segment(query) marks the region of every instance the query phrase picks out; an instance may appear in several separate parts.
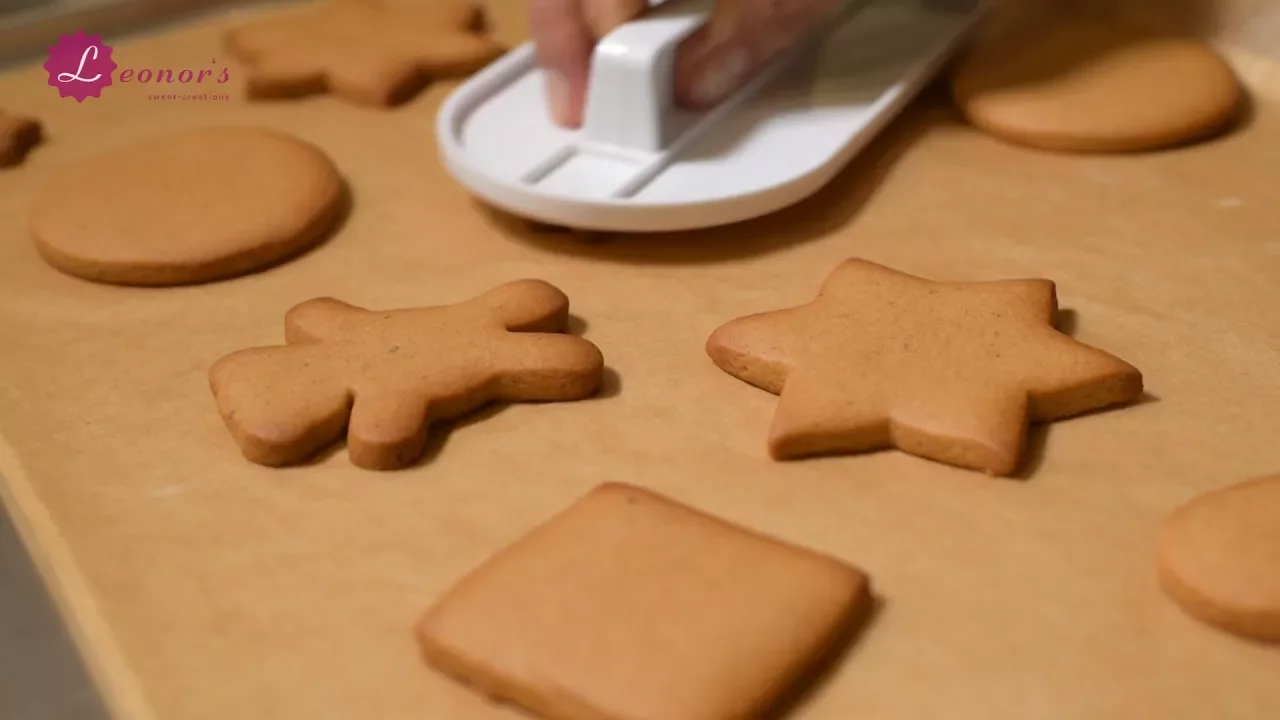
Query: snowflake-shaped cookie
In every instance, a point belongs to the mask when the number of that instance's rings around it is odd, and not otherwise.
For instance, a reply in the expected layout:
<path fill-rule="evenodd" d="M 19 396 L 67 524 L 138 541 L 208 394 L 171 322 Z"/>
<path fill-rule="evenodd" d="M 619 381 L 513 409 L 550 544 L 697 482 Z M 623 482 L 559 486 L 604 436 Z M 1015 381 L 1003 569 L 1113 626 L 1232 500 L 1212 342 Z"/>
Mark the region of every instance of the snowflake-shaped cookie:
<path fill-rule="evenodd" d="M 502 48 L 476 31 L 483 17 L 479 7 L 465 0 L 435 0 L 411 7 L 391 6 L 375 0 L 327 0 L 290 12 L 275 14 L 226 31 L 224 42 L 229 52 L 249 66 L 248 93 L 253 98 L 299 97 L 328 91 L 354 104 L 388 106 L 407 100 L 433 78 L 467 75 L 491 61 Z"/>

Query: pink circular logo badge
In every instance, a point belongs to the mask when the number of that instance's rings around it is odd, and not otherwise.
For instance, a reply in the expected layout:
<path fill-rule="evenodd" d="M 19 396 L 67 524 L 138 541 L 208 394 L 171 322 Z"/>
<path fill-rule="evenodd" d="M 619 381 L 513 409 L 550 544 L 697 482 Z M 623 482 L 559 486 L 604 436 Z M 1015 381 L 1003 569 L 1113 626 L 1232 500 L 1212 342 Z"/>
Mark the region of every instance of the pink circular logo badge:
<path fill-rule="evenodd" d="M 43 66 L 48 73 L 48 84 L 58 89 L 61 97 L 71 97 L 80 102 L 89 97 L 99 98 L 103 88 L 112 85 L 111 75 L 118 67 L 111 58 L 112 48 L 103 43 L 101 35 L 87 35 L 81 30 L 73 34 L 61 36 L 58 42 L 49 48 L 49 56 Z"/>

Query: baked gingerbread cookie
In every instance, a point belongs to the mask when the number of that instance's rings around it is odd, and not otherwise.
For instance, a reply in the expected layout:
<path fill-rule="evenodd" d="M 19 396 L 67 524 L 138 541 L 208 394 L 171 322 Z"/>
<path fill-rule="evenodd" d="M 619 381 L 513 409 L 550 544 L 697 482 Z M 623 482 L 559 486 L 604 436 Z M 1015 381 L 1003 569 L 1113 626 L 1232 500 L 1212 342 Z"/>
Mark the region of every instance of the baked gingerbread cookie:
<path fill-rule="evenodd" d="M 438 670 L 465 683 L 492 700 L 513 703 L 547 720 L 698 720 L 763 717 L 813 667 L 852 633 L 870 605 L 869 581 L 862 571 L 837 559 L 757 533 L 639 487 L 613 483 L 602 485 L 468 574 L 438 600 L 418 625 L 418 635 L 426 660 Z"/>
<path fill-rule="evenodd" d="M 391 470 L 416 463 L 424 449 L 429 423 L 465 414 L 491 401 L 570 401 L 594 395 L 602 380 L 603 360 L 599 349 L 588 341 L 565 333 L 570 301 L 560 290 L 538 279 L 509 282 L 465 302 L 445 306 L 381 311 L 366 310 L 331 298 L 314 299 L 295 306 L 285 315 L 285 346 L 244 349 L 221 358 L 209 369 L 210 386 L 226 426 L 248 460 L 266 466 L 282 466 L 302 462 L 346 435 L 351 463 L 366 469 Z"/>
<path fill-rule="evenodd" d="M 267 128 L 231 126 L 198 129 L 156 138 L 101 154 L 63 172 L 42 189 L 30 209 L 30 230 L 42 258 L 61 272 L 97 282 L 141 286 L 171 286 L 216 281 L 263 270 L 303 253 L 332 235 L 344 215 L 347 201 L 345 182 L 331 159 L 315 145 Z"/>
<path fill-rule="evenodd" d="M 1223 130 L 1233 121 L 1241 104 L 1242 89 L 1231 67 L 1212 47 L 1193 39 L 1163 34 L 1121 21 L 1082 17 L 1061 19 L 1025 33 L 1007 32 L 977 43 L 954 73 L 952 87 L 955 100 L 967 119 L 976 127 L 1006 141 L 1040 149 L 1079 152 L 1127 152 L 1152 150 L 1202 139 Z"/>
<path fill-rule="evenodd" d="M 30 117 L 11 115 L 0 109 L 0 168 L 15 166 L 22 162 L 30 150 L 41 141 L 42 127 L 38 120 Z"/>
<path fill-rule="evenodd" d="M 223 41 L 229 52 L 250 67 L 247 91 L 251 98 L 280 98 L 310 95 L 328 91 L 351 103 L 372 106 L 390 106 L 409 99 L 431 79 L 467 75 L 497 57 L 502 48 L 479 32 L 483 18 L 480 6 L 467 0 L 436 0 L 413 5 L 401 3 L 390 5 L 374 0 L 325 0 L 288 12 L 281 12 L 226 31 Z"/>
<path fill-rule="evenodd" d="M 711 335 L 705 348 L 717 366 L 739 379 L 780 396 L 767 443 L 775 460 L 834 453 L 854 453 L 894 447 L 918 456 L 995 475 L 1012 475 L 1021 464 L 1028 422 L 1055 420 L 1139 399 L 1143 390 L 1142 374 L 1130 364 L 1055 330 L 1057 304 L 1054 282 L 1041 279 L 964 283 L 934 282 L 863 260 L 851 258 L 837 267 L 824 282 L 816 299 L 802 306 L 747 316 L 725 324 Z"/>
<path fill-rule="evenodd" d="M 1280 474 L 1228 486 L 1197 497 L 1173 511 L 1163 525 L 1158 548 L 1158 578 L 1163 591 L 1195 619 L 1236 635 L 1263 641 L 1280 642 Z"/>

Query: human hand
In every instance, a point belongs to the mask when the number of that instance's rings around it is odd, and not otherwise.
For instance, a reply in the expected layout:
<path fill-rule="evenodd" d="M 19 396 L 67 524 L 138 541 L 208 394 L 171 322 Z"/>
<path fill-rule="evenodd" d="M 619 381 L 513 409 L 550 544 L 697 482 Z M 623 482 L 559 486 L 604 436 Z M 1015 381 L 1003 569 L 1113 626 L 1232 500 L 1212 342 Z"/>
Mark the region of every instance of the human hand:
<path fill-rule="evenodd" d="M 719 0 L 706 25 L 684 40 L 677 50 L 675 61 L 675 99 L 678 104 L 695 109 L 713 106 L 742 86 L 759 68 L 798 40 L 830 10 L 838 0 Z M 596 42 L 614 28 L 642 14 L 648 7 L 647 0 L 530 0 L 530 29 L 536 46 L 539 64 L 545 71 L 550 115 L 561 126 L 577 127 L 581 123 L 591 57 Z"/>

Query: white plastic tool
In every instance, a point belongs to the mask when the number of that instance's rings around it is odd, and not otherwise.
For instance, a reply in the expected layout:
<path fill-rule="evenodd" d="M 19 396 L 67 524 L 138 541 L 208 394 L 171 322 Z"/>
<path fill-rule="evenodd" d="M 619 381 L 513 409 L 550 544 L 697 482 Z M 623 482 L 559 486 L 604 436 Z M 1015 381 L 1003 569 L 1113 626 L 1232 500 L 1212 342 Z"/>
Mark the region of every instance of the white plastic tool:
<path fill-rule="evenodd" d="M 737 94 L 708 111 L 692 112 L 674 105 L 671 68 L 677 44 L 706 21 L 710 0 L 670 0 L 643 17 L 612 30 L 595 48 L 582 128 L 564 129 L 553 123 L 546 110 L 543 79 L 532 45 L 520 46 L 471 78 L 446 100 L 437 118 L 437 140 L 448 171 L 470 192 L 494 206 L 526 218 L 572 228 L 637 232 L 687 229 L 726 224 L 766 214 L 803 199 L 824 185 L 927 84 L 980 16 L 982 0 L 854 0 L 845 2 L 805 40 L 768 66 Z"/>

